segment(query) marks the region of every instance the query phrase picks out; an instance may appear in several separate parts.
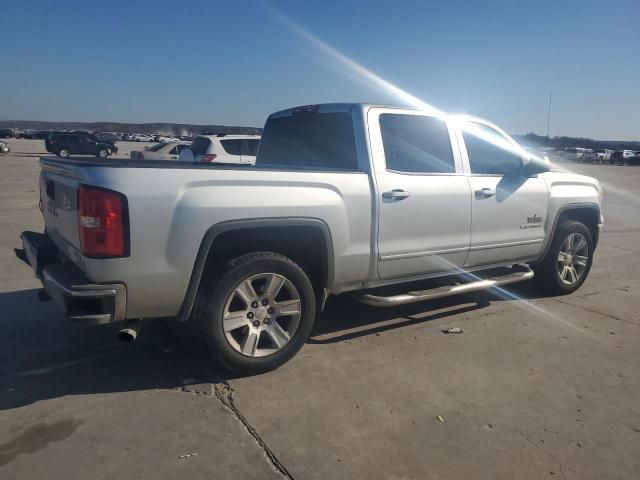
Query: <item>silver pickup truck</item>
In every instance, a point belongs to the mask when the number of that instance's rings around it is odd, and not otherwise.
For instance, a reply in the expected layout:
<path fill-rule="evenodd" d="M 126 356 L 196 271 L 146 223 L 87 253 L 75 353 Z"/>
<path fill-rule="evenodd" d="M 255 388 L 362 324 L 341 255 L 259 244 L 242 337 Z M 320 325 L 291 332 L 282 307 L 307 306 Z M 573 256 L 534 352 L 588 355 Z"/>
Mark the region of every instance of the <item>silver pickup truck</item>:
<path fill-rule="evenodd" d="M 216 360 L 236 372 L 253 373 L 275 368 L 294 356 L 309 336 L 316 316 L 329 295 L 348 293 L 371 306 L 388 307 L 513 283 L 534 278 L 551 294 L 566 294 L 579 288 L 589 274 L 601 224 L 602 190 L 597 180 L 576 174 L 548 172 L 548 166 L 531 158 L 502 129 L 480 118 L 361 104 L 327 104 L 293 108 L 272 114 L 266 123 L 255 166 L 158 161 L 41 159 L 40 205 L 46 225 L 44 233 L 23 232 L 23 255 L 44 284 L 44 295 L 52 298 L 64 308 L 69 319 L 81 323 L 122 322 L 125 334 L 135 334 L 142 318 L 174 317 L 194 320 Z M 416 290 L 414 282 L 438 277 L 437 286 Z M 411 281 L 414 289 L 398 287 Z"/>

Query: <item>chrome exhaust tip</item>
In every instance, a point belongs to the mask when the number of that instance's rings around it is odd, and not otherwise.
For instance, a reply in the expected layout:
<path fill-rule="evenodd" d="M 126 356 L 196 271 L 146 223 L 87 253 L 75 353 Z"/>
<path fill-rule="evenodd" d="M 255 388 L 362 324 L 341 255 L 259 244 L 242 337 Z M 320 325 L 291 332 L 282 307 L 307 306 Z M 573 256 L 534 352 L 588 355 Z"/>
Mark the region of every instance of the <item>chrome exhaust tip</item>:
<path fill-rule="evenodd" d="M 133 319 L 131 320 L 127 320 L 123 328 L 119 330 L 116 337 L 120 341 L 124 343 L 132 343 L 136 340 L 142 329 L 142 319 Z"/>

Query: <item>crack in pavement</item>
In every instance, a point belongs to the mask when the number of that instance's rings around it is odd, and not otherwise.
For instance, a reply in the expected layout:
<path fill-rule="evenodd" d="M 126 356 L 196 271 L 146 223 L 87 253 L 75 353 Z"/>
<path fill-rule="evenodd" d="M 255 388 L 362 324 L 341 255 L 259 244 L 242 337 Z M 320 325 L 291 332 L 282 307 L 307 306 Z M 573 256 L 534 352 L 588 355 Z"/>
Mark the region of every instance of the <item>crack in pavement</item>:
<path fill-rule="evenodd" d="M 176 329 L 169 329 L 177 340 L 182 349 L 193 354 L 192 359 L 196 361 L 204 374 L 210 381 L 206 383 L 183 385 L 178 391 L 194 394 L 203 394 L 207 396 L 213 396 L 242 424 L 249 435 L 254 439 L 274 470 L 288 480 L 295 480 L 292 475 L 235 404 L 233 398 L 234 389 L 209 366 L 207 353 L 202 350 L 198 342 L 183 331 Z"/>
<path fill-rule="evenodd" d="M 224 380 L 216 378 L 214 383 L 194 384 L 189 384 L 175 390 L 186 393 L 215 397 L 226 409 L 230 411 L 237 420 L 244 426 L 247 433 L 252 436 L 265 455 L 268 459 L 273 468 L 285 478 L 290 480 L 294 480 L 292 475 L 267 444 L 234 403 L 233 398 L 234 389 Z"/>
<path fill-rule="evenodd" d="M 234 391 L 226 381 L 213 384 L 215 395 L 218 400 L 235 415 L 235 416 L 244 426 L 247 431 L 255 440 L 268 458 L 274 468 L 287 479 L 294 480 L 291 474 L 266 443 L 255 429 L 240 411 L 233 401 L 233 395 Z"/>

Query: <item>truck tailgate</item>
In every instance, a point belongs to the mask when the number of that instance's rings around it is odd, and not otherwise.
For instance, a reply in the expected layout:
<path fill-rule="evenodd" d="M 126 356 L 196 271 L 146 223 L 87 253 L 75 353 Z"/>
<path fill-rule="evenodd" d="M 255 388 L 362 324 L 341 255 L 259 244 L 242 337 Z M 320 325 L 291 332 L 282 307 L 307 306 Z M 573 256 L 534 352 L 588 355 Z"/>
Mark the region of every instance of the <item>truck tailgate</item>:
<path fill-rule="evenodd" d="M 69 256 L 70 247 L 75 250 L 80 250 L 80 245 L 78 223 L 78 192 L 79 180 L 77 168 L 72 165 L 54 164 L 45 162 L 41 162 L 42 167 L 40 177 L 40 207 L 42 211 L 45 223 L 45 229 L 47 233 L 61 250 Z"/>

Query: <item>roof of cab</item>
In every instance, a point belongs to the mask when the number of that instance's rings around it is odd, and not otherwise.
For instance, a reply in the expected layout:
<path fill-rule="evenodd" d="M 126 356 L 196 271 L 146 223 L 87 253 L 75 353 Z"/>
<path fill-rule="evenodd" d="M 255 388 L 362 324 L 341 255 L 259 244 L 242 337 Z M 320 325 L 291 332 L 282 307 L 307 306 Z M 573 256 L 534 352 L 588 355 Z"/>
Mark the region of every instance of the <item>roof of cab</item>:
<path fill-rule="evenodd" d="M 368 103 L 357 103 L 359 102 L 349 103 L 330 103 L 303 105 L 281 110 L 271 114 L 268 118 L 273 118 L 289 116 L 293 115 L 294 111 L 304 111 L 320 113 L 326 113 L 349 112 L 355 108 L 365 111 L 371 108 L 378 108 L 395 109 L 407 111 L 427 112 L 428 110 L 417 107 L 409 106 Z M 488 119 L 463 113 L 455 113 L 440 111 L 433 109 L 436 113 L 446 117 L 453 117 L 461 120 L 472 121 L 479 121 L 483 123 L 492 124 Z"/>

